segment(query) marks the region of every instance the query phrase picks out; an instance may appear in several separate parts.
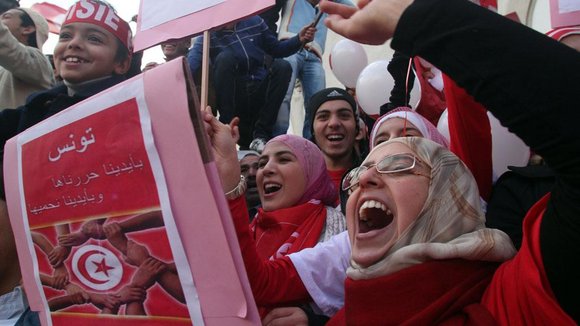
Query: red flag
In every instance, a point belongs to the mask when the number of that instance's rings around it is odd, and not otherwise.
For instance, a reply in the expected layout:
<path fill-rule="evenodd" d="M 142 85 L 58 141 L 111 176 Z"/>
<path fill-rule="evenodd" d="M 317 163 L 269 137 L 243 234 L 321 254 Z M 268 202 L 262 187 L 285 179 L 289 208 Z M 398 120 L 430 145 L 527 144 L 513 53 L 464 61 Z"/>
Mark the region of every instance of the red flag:
<path fill-rule="evenodd" d="M 65 18 L 67 10 L 53 4 L 45 2 L 37 3 L 32 6 L 32 10 L 33 9 L 45 17 L 48 22 L 49 26 L 49 31 L 52 33 L 59 34 L 61 26 Z"/>

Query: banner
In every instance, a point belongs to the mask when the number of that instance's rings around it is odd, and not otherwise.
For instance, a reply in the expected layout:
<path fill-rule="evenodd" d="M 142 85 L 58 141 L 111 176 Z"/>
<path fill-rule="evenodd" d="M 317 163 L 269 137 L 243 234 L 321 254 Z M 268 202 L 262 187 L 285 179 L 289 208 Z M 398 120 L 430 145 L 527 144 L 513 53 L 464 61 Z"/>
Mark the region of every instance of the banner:
<path fill-rule="evenodd" d="M 580 25 L 580 1 L 576 0 L 550 0 L 551 27 L 556 28 L 568 26 L 576 26 Z"/>
<path fill-rule="evenodd" d="M 39 13 L 47 20 L 49 27 L 49 31 L 55 34 L 59 34 L 61 26 L 65 19 L 67 10 L 56 5 L 51 3 L 45 2 L 33 4 L 31 8 Z"/>
<path fill-rule="evenodd" d="M 143 50 L 170 39 L 178 39 L 198 34 L 210 29 L 254 14 L 274 5 L 274 0 L 258 0 L 254 1 L 238 0 L 173 0 L 169 1 L 141 0 L 136 32 L 134 39 L 134 45 L 135 51 Z"/>
<path fill-rule="evenodd" d="M 232 325 L 259 324 L 259 319 L 245 273 L 231 219 L 215 167 L 207 148 L 196 100 L 185 77 L 183 61 L 176 60 L 107 90 L 36 125 L 9 141 L 5 150 L 5 175 L 9 212 L 17 244 L 24 284 L 32 310 L 39 311 L 44 325 L 63 325 L 76 322 L 85 325 L 117 325 L 131 323 L 142 325 L 203 325 L 215 320 Z"/>

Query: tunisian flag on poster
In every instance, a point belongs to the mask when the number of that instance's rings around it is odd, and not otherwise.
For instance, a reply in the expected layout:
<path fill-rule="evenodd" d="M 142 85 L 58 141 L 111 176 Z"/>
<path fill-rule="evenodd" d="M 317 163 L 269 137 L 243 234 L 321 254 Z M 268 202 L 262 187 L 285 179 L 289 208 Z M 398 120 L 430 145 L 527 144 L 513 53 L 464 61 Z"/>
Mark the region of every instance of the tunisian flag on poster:
<path fill-rule="evenodd" d="M 59 34 L 62 23 L 64 22 L 67 10 L 56 5 L 51 3 L 45 2 L 33 4 L 31 8 L 38 12 L 44 17 L 45 17 L 49 25 L 49 31 L 55 34 Z"/>
<path fill-rule="evenodd" d="M 154 0 L 141 0 L 134 42 L 135 51 L 139 51 L 153 46 L 169 39 L 177 39 L 201 33 L 212 28 L 252 15 L 274 5 L 274 0 L 194 0 L 168 0 L 164 1 Z"/>
<path fill-rule="evenodd" d="M 94 96 L 32 127 L 10 140 L 5 147 L 4 167 L 9 214 L 15 235 L 24 284 L 32 311 L 39 311 L 43 325 L 168 325 L 199 325 L 220 323 L 230 325 L 257 325 L 259 319 L 245 272 L 235 233 L 214 163 L 208 151 L 197 100 L 186 77 L 183 60 L 174 60 Z M 172 105 L 167 107 L 168 94 Z"/>

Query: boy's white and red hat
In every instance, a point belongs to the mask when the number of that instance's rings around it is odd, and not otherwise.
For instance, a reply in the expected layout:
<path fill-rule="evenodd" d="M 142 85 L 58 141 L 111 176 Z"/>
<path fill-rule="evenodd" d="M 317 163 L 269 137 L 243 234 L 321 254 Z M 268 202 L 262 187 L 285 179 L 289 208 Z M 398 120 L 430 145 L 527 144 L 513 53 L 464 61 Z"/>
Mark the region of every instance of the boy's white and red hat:
<path fill-rule="evenodd" d="M 72 23 L 87 23 L 99 26 L 116 36 L 127 49 L 132 53 L 132 33 L 129 24 L 117 15 L 112 8 L 105 4 L 90 0 L 80 0 L 71 7 L 67 13 L 65 20 L 62 25 L 63 27 Z"/>

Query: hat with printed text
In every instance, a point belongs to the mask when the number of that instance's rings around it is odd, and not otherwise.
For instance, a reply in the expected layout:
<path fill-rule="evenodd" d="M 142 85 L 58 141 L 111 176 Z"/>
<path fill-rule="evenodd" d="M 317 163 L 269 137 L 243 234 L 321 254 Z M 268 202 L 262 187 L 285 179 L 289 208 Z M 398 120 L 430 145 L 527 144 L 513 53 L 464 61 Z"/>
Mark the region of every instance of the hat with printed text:
<path fill-rule="evenodd" d="M 80 0 L 72 6 L 67 13 L 65 20 L 62 25 L 63 27 L 72 23 L 87 23 L 99 26 L 103 28 L 111 33 L 120 40 L 123 45 L 132 53 L 132 32 L 128 23 L 118 16 L 114 9 L 110 6 L 100 1 L 90 0 Z"/>

